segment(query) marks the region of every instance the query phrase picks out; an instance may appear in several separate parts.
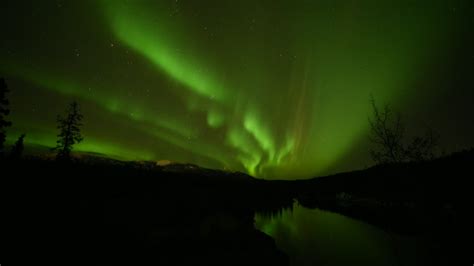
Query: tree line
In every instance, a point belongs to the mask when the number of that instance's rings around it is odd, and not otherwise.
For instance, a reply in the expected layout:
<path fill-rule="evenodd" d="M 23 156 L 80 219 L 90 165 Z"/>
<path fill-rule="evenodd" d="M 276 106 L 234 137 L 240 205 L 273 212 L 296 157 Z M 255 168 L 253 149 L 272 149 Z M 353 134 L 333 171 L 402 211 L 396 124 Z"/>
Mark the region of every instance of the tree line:
<path fill-rule="evenodd" d="M 57 128 L 59 132 L 57 136 L 56 146 L 52 149 L 56 152 L 56 159 L 62 161 L 69 161 L 71 158 L 71 153 L 74 145 L 80 143 L 83 139 L 81 131 L 83 116 L 80 111 L 79 104 L 75 101 L 69 104 L 64 115 L 58 115 L 57 120 Z M 10 114 L 9 101 L 7 95 L 9 92 L 8 86 L 2 77 L 0 80 L 0 156 L 5 158 L 6 154 L 5 150 L 6 134 L 6 129 L 12 125 L 12 122 L 7 120 L 7 116 Z M 21 158 L 24 148 L 24 140 L 27 134 L 23 133 L 17 140 L 11 148 L 9 157 L 13 159 L 17 159 Z"/>

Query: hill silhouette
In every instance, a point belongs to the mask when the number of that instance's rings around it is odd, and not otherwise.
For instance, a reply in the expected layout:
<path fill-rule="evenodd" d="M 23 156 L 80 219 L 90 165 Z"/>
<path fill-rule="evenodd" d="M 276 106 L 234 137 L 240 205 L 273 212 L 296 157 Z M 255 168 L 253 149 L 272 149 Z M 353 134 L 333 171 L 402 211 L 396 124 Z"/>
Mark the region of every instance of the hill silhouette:
<path fill-rule="evenodd" d="M 470 237 L 472 217 L 469 198 L 474 161 L 474 149 L 470 149 L 447 156 L 429 161 L 413 163 L 400 163 L 375 166 L 365 170 L 355 171 L 301 181 L 295 184 L 296 197 L 299 203 L 308 208 L 317 208 L 339 213 L 369 223 L 392 233 L 413 236 L 424 239 L 431 245 L 430 249 L 433 262 L 438 265 L 455 265 L 459 262 L 469 261 L 471 252 L 464 244 Z"/>
<path fill-rule="evenodd" d="M 58 252 L 70 258 L 67 264 L 132 264 L 136 265 L 155 264 L 178 265 L 198 264 L 215 265 L 288 265 L 288 257 L 277 248 L 273 239 L 254 228 L 254 214 L 275 215 L 285 208 L 292 208 L 294 199 L 307 208 L 318 208 L 340 213 L 372 224 L 391 232 L 413 235 L 423 235 L 433 239 L 432 243 L 441 251 L 446 262 L 456 257 L 463 248 L 449 243 L 460 243 L 461 233 L 469 228 L 462 226 L 469 216 L 467 195 L 474 161 L 474 149 L 426 162 L 392 164 L 372 167 L 368 169 L 305 180 L 291 181 L 275 181 L 256 179 L 246 174 L 202 168 L 196 165 L 172 163 L 163 166 L 151 161 L 122 161 L 91 153 L 75 153 L 73 161 L 60 163 L 45 156 L 28 155 L 21 160 L 0 160 L 3 184 L 7 189 L 5 196 L 8 201 L 11 243 L 23 246 L 25 251 L 49 260 L 55 259 Z"/>
<path fill-rule="evenodd" d="M 182 164 L 176 164 L 169 167 L 151 166 L 151 162 L 125 162 L 92 155 L 75 155 L 75 160 L 65 163 L 31 156 L 19 161 L 2 160 L 0 163 L 4 185 L 9 191 L 4 195 L 8 201 L 10 222 L 8 235 L 13 247 L 19 245 L 22 251 L 52 262 L 63 261 L 56 254 L 67 257 L 67 264 L 89 264 L 142 265 L 154 264 L 171 265 L 266 265 L 288 265 L 288 257 L 277 249 L 272 238 L 254 228 L 254 216 L 256 211 L 278 209 L 283 205 L 292 205 L 292 197 L 281 201 L 281 196 L 264 182 L 241 173 L 231 173 Z"/>

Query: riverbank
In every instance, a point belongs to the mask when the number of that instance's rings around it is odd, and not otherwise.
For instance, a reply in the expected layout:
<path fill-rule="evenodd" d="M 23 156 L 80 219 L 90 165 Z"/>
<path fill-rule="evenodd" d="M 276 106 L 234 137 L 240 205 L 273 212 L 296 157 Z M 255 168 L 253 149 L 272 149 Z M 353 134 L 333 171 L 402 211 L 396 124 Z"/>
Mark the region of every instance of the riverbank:
<path fill-rule="evenodd" d="M 125 265 L 288 265 L 288 257 L 276 247 L 274 240 L 254 227 L 254 216 L 256 209 L 262 209 L 272 196 L 259 181 L 239 173 L 228 173 L 194 169 L 190 171 L 166 171 L 166 169 L 126 163 L 86 163 L 79 161 L 63 164 L 52 161 L 32 158 L 23 160 L 0 162 L 2 174 L 2 187 L 7 191 L 4 195 L 7 209 L 10 254 L 17 254 L 19 260 L 47 261 L 52 264 Z"/>
<path fill-rule="evenodd" d="M 431 161 L 419 163 L 412 163 L 378 166 L 364 170 L 345 173 L 310 180 L 300 181 L 295 185 L 297 193 L 296 198 L 301 205 L 310 208 L 316 208 L 342 214 L 368 223 L 383 229 L 390 233 L 412 236 L 421 238 L 428 247 L 435 265 L 457 265 L 456 262 L 469 260 L 470 253 L 464 244 L 468 239 L 465 234 L 471 230 L 467 222 L 471 220 L 469 193 L 470 181 L 473 172 L 472 167 L 474 163 L 474 150 L 458 153 Z"/>

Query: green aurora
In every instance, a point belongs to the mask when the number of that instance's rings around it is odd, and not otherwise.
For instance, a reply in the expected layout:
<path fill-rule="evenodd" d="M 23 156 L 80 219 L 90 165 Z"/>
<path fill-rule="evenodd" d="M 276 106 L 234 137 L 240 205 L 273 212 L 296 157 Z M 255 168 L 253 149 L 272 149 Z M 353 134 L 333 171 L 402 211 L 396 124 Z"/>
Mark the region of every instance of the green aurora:
<path fill-rule="evenodd" d="M 416 112 L 433 106 L 412 104 L 421 98 L 432 104 L 444 94 L 444 90 L 421 90 L 419 84 L 434 82 L 429 77 L 437 65 L 445 62 L 459 42 L 462 2 L 448 1 L 403 1 L 393 4 L 377 1 L 184 1 L 125 1 L 113 0 L 91 1 L 57 1 L 7 1 L 2 22 L 5 28 L 0 47 L 0 70 L 11 90 L 12 126 L 8 132 L 10 142 L 25 131 L 27 142 L 53 147 L 55 140 L 55 118 L 73 98 L 78 100 L 85 115 L 84 142 L 77 146 L 77 150 L 97 152 L 127 160 L 168 160 L 194 163 L 207 167 L 243 171 L 259 177 L 272 178 L 298 178 L 363 167 L 368 163 L 365 145 L 369 128 L 367 118 L 370 113 L 369 95 L 373 94 L 380 103 L 388 102 L 401 109 Z M 468 138 L 459 137 L 457 145 Z"/>

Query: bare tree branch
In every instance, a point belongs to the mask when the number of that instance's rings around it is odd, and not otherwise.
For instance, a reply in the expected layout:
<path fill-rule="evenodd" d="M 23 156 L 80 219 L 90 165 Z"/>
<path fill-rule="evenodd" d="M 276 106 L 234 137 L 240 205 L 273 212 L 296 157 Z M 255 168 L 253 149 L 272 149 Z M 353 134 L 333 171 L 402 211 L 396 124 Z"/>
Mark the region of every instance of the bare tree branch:
<path fill-rule="evenodd" d="M 385 105 L 381 112 L 376 104 L 372 94 L 370 100 L 372 108 L 372 117 L 368 117 L 371 131 L 369 136 L 369 140 L 372 145 L 370 152 L 371 157 L 377 164 L 396 163 L 411 161 L 423 161 L 435 158 L 435 150 L 438 144 L 439 136 L 429 127 L 423 136 L 417 136 L 407 145 L 405 145 L 405 128 L 400 114 L 393 112 L 389 105 Z"/>

